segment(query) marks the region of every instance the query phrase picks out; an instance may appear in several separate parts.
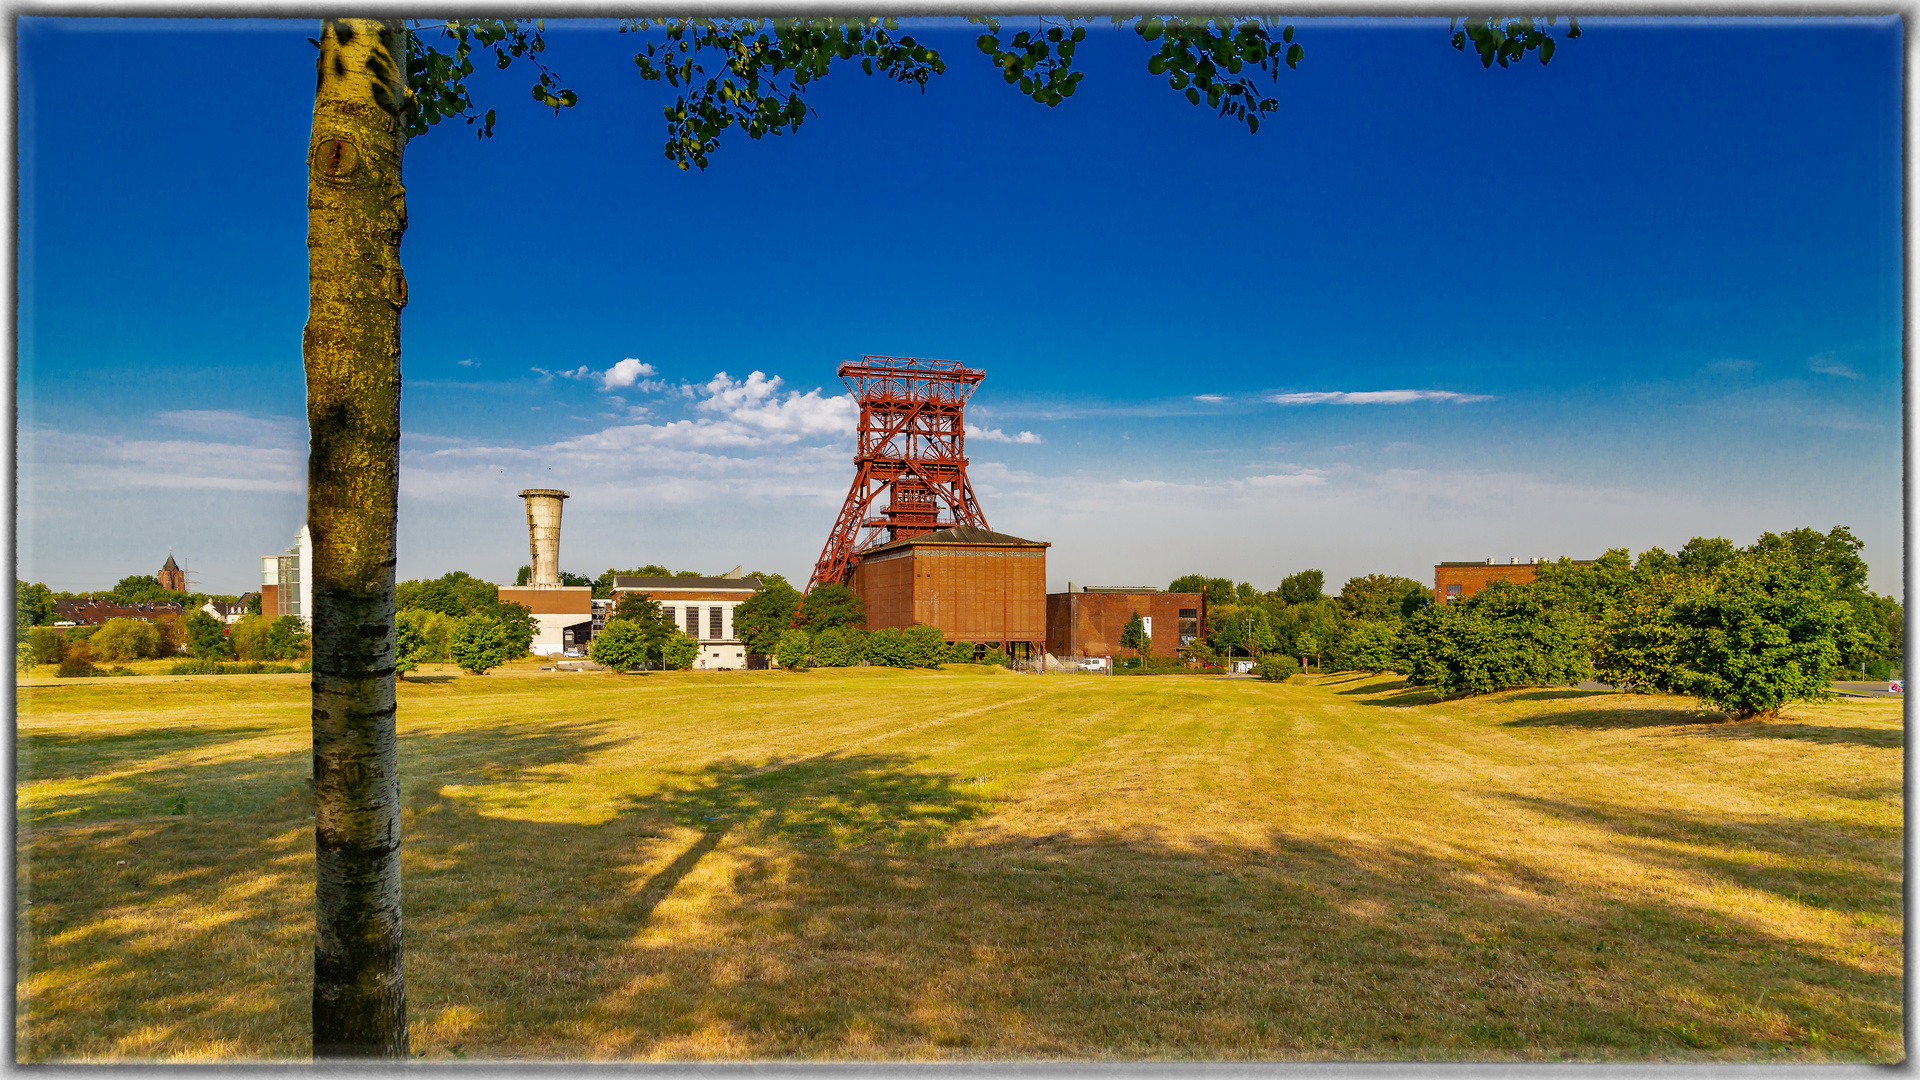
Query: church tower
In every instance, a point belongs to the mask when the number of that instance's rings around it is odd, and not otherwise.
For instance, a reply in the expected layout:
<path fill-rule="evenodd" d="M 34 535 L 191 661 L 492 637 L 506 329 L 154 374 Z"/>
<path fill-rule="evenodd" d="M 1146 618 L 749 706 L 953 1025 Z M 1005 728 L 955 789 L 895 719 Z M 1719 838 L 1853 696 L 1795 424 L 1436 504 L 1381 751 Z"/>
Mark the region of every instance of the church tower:
<path fill-rule="evenodd" d="M 187 592 L 186 577 L 184 572 L 177 564 L 170 551 L 165 563 L 156 576 L 161 587 L 168 590 L 180 592 Z"/>

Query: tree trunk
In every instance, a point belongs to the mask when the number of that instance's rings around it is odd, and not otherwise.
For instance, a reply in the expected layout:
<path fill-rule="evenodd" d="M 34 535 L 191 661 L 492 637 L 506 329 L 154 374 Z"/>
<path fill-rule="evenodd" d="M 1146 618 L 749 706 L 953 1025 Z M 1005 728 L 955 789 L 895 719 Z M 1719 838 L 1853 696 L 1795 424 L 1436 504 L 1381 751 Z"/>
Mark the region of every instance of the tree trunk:
<path fill-rule="evenodd" d="M 398 21 L 341 19 L 323 21 L 309 168 L 310 314 L 303 340 L 310 434 L 308 521 L 312 534 L 312 669 L 313 771 L 316 829 L 316 939 L 312 1016 L 314 1057 L 407 1057 L 408 1047 L 402 946 L 400 801 L 395 726 L 394 584 L 399 432 L 399 317 L 407 295 L 397 250 L 407 222 L 401 176 L 406 98 L 404 25 Z"/>

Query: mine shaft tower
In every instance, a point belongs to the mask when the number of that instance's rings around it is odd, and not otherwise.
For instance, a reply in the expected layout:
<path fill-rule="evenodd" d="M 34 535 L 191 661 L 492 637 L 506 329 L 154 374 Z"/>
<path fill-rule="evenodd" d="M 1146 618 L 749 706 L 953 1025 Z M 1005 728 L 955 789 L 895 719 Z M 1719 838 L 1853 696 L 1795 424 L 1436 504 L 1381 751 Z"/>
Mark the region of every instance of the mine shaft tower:
<path fill-rule="evenodd" d="M 954 525 L 989 527 L 966 474 L 964 405 L 985 372 L 965 368 L 955 361 L 863 355 L 859 361 L 842 364 L 837 371 L 860 405 L 856 473 L 850 490 L 807 586 L 845 583 L 858 553 L 879 544 L 909 538 Z M 877 502 L 883 491 L 889 496 L 882 509 Z"/>

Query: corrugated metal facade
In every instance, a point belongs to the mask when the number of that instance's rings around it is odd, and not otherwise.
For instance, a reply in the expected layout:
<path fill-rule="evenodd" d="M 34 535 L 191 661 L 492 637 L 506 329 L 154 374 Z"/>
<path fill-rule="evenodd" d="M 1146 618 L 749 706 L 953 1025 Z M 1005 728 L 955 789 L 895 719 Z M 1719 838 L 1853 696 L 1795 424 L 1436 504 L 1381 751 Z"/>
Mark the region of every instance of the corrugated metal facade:
<path fill-rule="evenodd" d="M 975 545 L 956 543 L 918 543 L 909 540 L 900 547 L 861 556 L 848 585 L 866 604 L 868 630 L 924 624 L 939 627 L 947 639 L 981 643 L 1030 642 L 1038 646 L 1046 639 L 1045 546 L 1041 543 Z"/>

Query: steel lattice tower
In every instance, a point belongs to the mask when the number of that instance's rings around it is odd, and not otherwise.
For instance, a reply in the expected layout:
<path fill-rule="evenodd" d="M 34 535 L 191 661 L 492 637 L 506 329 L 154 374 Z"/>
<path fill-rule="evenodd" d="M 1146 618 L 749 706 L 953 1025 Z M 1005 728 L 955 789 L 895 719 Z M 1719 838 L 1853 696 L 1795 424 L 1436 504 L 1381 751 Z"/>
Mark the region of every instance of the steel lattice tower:
<path fill-rule="evenodd" d="M 968 369 L 953 361 L 863 355 L 859 361 L 842 364 L 837 371 L 860 405 L 856 476 L 807 586 L 844 583 L 858 553 L 876 545 L 960 524 L 988 528 L 966 474 L 964 405 L 985 372 Z M 883 509 L 873 513 L 881 492 L 889 494 Z M 940 518 L 943 505 L 950 517 Z"/>

